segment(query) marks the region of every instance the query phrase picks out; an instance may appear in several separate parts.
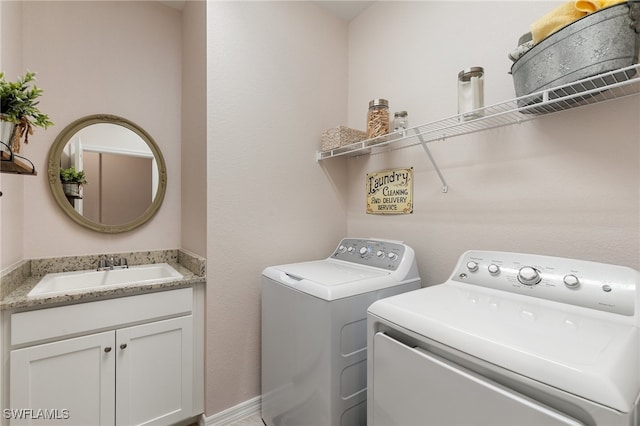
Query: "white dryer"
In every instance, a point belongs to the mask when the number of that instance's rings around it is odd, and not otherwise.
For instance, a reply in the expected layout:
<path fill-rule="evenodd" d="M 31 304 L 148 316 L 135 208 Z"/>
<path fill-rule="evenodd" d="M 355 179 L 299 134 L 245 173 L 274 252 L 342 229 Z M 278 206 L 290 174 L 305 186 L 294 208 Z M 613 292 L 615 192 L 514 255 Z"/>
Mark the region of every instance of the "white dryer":
<path fill-rule="evenodd" d="M 381 298 L 420 288 L 420 282 L 413 249 L 400 242 L 369 239 L 349 238 L 342 240 L 334 252 L 327 259 L 268 267 L 262 273 L 262 419 L 267 426 L 282 425 L 349 426 L 366 425 L 366 385 L 367 355 L 366 310 L 371 303 Z"/>
<path fill-rule="evenodd" d="M 502 252 L 470 251 L 462 255 L 449 280 L 442 284 L 395 296 L 373 303 L 368 310 L 369 391 L 368 400 L 369 425 L 509 425 L 573 425 L 639 426 L 638 401 L 640 393 L 639 273 L 631 268 L 562 258 Z"/>

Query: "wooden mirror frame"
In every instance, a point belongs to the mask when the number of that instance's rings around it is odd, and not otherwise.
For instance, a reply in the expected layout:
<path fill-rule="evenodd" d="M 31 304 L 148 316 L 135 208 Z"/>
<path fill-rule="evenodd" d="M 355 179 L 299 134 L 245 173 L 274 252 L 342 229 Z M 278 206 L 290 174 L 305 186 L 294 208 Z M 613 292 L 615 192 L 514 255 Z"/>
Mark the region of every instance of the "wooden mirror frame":
<path fill-rule="evenodd" d="M 124 118 L 113 115 L 103 114 L 96 114 L 83 117 L 73 122 L 63 129 L 54 142 L 49 152 L 48 159 L 48 175 L 50 188 L 56 202 L 73 221 L 86 228 L 103 233 L 118 233 L 127 232 L 137 228 L 149 221 L 157 212 L 163 201 L 167 185 L 167 175 L 166 164 L 158 146 L 151 136 L 138 125 Z M 117 225 L 108 225 L 95 222 L 86 218 L 77 212 L 69 202 L 64 194 L 60 178 L 60 161 L 64 148 L 73 136 L 82 129 L 93 124 L 101 123 L 113 124 L 122 126 L 136 133 L 140 138 L 146 142 L 155 158 L 158 169 L 158 186 L 156 196 L 143 214 L 131 222 Z"/>

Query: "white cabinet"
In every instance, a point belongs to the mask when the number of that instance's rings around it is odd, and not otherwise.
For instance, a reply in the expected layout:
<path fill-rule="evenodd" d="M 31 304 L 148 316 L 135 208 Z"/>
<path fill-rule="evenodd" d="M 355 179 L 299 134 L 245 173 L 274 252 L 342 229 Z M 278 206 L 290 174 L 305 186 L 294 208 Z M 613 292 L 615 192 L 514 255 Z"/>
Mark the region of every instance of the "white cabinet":
<path fill-rule="evenodd" d="M 201 395 L 195 375 L 202 371 L 195 364 L 202 358 L 195 354 L 193 299 L 191 289 L 176 290 L 32 311 L 16 313 L 11 316 L 11 339 L 13 348 L 9 356 L 9 406 L 11 410 L 26 410 L 20 415 L 14 415 L 9 424 L 119 425 L 171 425 L 199 414 L 200 405 L 194 400 Z"/>
<path fill-rule="evenodd" d="M 192 385 L 193 381 L 192 368 L 193 361 L 192 317 L 188 316 L 117 330 L 115 343 L 116 359 L 116 425 L 154 425 L 171 424 L 191 416 Z"/>
<path fill-rule="evenodd" d="M 46 413 L 42 413 L 25 411 L 22 416 L 16 415 L 10 424 L 31 424 L 31 417 L 47 416 L 47 421 L 34 421 L 35 424 L 103 425 L 114 424 L 115 406 L 115 356 L 111 353 L 105 353 L 105 349 L 114 345 L 114 332 L 105 332 L 11 351 L 10 359 L 10 406 L 12 410 L 33 409 L 51 410 Z"/>

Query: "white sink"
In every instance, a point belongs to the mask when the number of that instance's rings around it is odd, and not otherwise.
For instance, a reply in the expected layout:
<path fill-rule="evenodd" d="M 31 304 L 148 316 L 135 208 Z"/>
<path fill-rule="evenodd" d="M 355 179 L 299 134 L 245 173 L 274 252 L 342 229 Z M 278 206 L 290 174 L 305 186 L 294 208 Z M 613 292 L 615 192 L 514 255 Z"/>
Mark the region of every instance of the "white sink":
<path fill-rule="evenodd" d="M 28 297 L 65 293 L 66 294 L 95 289 L 108 289 L 136 285 L 163 283 L 182 279 L 183 275 L 166 263 L 133 266 L 125 269 L 117 269 L 101 271 L 90 270 L 56 273 L 51 273 L 44 276 L 32 290 L 28 293 Z"/>

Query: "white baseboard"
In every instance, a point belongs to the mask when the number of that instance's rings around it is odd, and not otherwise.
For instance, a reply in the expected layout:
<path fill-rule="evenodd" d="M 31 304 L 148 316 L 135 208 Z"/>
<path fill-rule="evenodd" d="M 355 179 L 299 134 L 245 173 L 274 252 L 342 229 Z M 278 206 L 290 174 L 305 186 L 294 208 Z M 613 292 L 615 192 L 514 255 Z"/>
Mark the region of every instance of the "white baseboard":
<path fill-rule="evenodd" d="M 204 426 L 230 426 L 239 421 L 245 418 L 256 414 L 260 414 L 261 406 L 261 396 L 256 397 L 208 417 L 209 418 L 204 417 Z"/>

